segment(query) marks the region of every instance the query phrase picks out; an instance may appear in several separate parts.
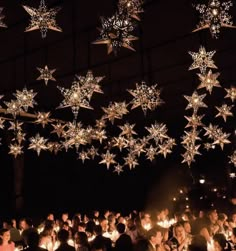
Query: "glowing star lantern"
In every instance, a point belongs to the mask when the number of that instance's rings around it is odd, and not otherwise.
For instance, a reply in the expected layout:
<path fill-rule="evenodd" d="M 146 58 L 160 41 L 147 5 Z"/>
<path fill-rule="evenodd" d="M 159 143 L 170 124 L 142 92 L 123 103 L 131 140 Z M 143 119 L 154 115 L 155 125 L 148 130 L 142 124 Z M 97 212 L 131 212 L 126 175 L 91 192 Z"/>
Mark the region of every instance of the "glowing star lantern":
<path fill-rule="evenodd" d="M 195 90 L 192 95 L 193 96 L 188 96 L 184 95 L 185 99 L 188 100 L 189 104 L 187 105 L 186 110 L 189 109 L 193 109 L 194 113 L 198 113 L 197 112 L 199 108 L 204 108 L 208 106 L 202 101 L 206 95 L 207 94 L 199 95 Z"/>
<path fill-rule="evenodd" d="M 57 70 L 55 69 L 51 69 L 53 70 L 48 69 L 48 68 L 47 64 L 44 68 L 41 68 L 37 67 L 37 69 L 40 73 L 40 76 L 36 79 L 39 80 L 44 80 L 46 87 L 47 85 L 49 80 L 56 81 L 56 79 L 51 75 Z"/>
<path fill-rule="evenodd" d="M 139 14 L 143 12 L 144 12 L 142 8 L 143 1 L 141 0 L 119 0 L 118 4 L 118 8 L 120 13 L 124 13 L 129 16 L 139 21 L 140 21 L 140 19 Z"/>
<path fill-rule="evenodd" d="M 230 161 L 228 162 L 231 163 L 235 166 L 233 167 L 236 167 L 236 149 L 231 156 L 229 156 Z"/>
<path fill-rule="evenodd" d="M 219 77 L 220 73 L 217 73 L 219 72 L 213 74 L 211 70 L 210 70 L 205 74 L 196 74 L 198 75 L 201 82 L 200 85 L 196 88 L 198 89 L 205 88 L 211 95 L 213 87 L 221 87 L 218 80 L 216 79 Z"/>
<path fill-rule="evenodd" d="M 131 102 L 132 106 L 131 109 L 134 109 L 140 106 L 142 109 L 145 115 L 148 109 L 153 111 L 154 110 L 155 110 L 157 106 L 160 106 L 163 102 L 160 97 L 160 91 L 157 87 L 157 85 L 147 86 L 145 82 L 144 81 L 140 84 L 136 83 L 136 89 L 127 91 L 134 97 L 132 101 Z"/>
<path fill-rule="evenodd" d="M 111 151 L 107 150 L 106 154 L 102 154 L 101 157 L 102 155 L 102 160 L 98 163 L 101 164 L 106 164 L 107 168 L 108 170 L 111 164 L 115 164 L 116 162 L 114 159 L 116 155 L 109 152 Z"/>
<path fill-rule="evenodd" d="M 71 107 L 72 111 L 74 115 L 74 119 L 77 120 L 77 118 L 80 107 L 82 107 L 86 109 L 93 109 L 90 105 L 90 101 L 94 92 L 104 93 L 100 90 L 99 82 L 105 77 L 94 77 L 91 71 L 88 71 L 87 75 L 85 77 L 83 76 L 78 76 L 76 75 L 74 80 L 70 89 L 66 89 L 58 86 L 58 88 L 61 92 L 64 97 L 64 99 L 58 108 L 62 108 Z"/>
<path fill-rule="evenodd" d="M 17 144 L 10 144 L 9 148 L 10 148 L 9 154 L 13 155 L 15 158 L 19 155 L 21 155 L 23 153 L 22 148 L 23 147 Z"/>
<path fill-rule="evenodd" d="M 231 28 L 236 28 L 236 26 L 233 26 L 232 16 L 228 14 L 229 9 L 233 6 L 233 2 L 231 1 L 232 0 L 228 1 L 210 0 L 209 0 L 208 5 L 202 4 L 197 4 L 195 7 L 198 12 L 199 10 L 200 16 L 200 21 L 198 25 L 197 24 L 197 29 L 193 30 L 193 32 L 194 32 L 205 29 L 209 29 L 211 34 L 213 38 L 219 38 L 220 30 L 222 27 Z"/>
<path fill-rule="evenodd" d="M 39 137 L 41 136 L 37 133 L 35 137 L 32 137 L 28 140 L 30 140 L 30 143 L 28 149 L 31 149 L 36 151 L 38 156 L 40 155 L 41 150 L 45 150 L 47 149 L 46 142 L 47 144 L 47 139 L 43 138 L 45 137 Z"/>
<path fill-rule="evenodd" d="M 134 31 L 134 26 L 130 19 L 127 15 L 125 15 L 122 13 L 116 13 L 116 14 L 109 18 L 107 18 L 101 17 L 101 22 L 102 26 L 103 27 L 99 28 L 100 34 L 100 38 L 93 42 L 93 44 L 106 44 L 107 46 L 107 53 L 110 54 L 113 50 L 116 56 L 117 53 L 120 49 L 122 47 L 135 51 L 135 50 L 132 46 L 132 41 L 137 40 L 138 38 L 130 34 Z"/>
<path fill-rule="evenodd" d="M 201 73 L 204 74 L 206 73 L 207 68 L 213 68 L 217 69 L 217 67 L 212 59 L 212 58 L 216 51 L 214 51 L 206 52 L 205 48 L 202 46 L 200 46 L 199 52 L 190 52 L 189 50 L 189 53 L 194 61 L 190 67 L 189 66 L 189 70 L 191 70 L 199 68 Z"/>
<path fill-rule="evenodd" d="M 15 95 L 14 93 L 14 95 L 17 99 L 18 102 L 21 108 L 22 106 L 25 112 L 29 111 L 28 110 L 28 108 L 32 108 L 37 104 L 35 100 L 34 101 L 34 97 L 35 97 L 37 93 L 34 93 L 33 90 L 28 90 L 25 88 L 21 91 L 17 90 Z"/>
<path fill-rule="evenodd" d="M 12 100 L 9 102 L 4 101 L 4 102 L 7 107 L 6 109 L 7 113 L 13 114 L 11 115 L 15 118 L 17 114 L 20 114 L 18 113 L 22 112 L 21 105 L 18 101 L 19 100 Z"/>
<path fill-rule="evenodd" d="M 23 7 L 27 13 L 31 16 L 31 21 L 30 25 L 24 30 L 27 32 L 39 29 L 43 38 L 45 38 L 47 33 L 48 29 L 60 32 L 62 32 L 62 30 L 56 23 L 55 18 L 57 13 L 60 9 L 59 7 L 51 9 L 48 9 L 46 5 L 44 0 L 41 0 L 40 3 L 39 8 L 37 9 L 27 6 L 23 5 Z"/>
<path fill-rule="evenodd" d="M 2 20 L 6 17 L 2 14 L 3 8 L 3 7 L 0 7 L 0 27 L 7 28 L 7 26 Z"/>
<path fill-rule="evenodd" d="M 224 104 L 220 107 L 216 106 L 217 111 L 218 109 L 218 114 L 214 117 L 218 117 L 221 116 L 224 120 L 226 122 L 228 116 L 233 116 L 233 112 L 232 114 L 231 110 L 233 106 L 234 105 L 230 106 L 226 105 L 228 104 Z"/>
<path fill-rule="evenodd" d="M 228 94 L 224 97 L 226 98 L 230 98 L 233 103 L 236 99 L 236 87 L 230 87 L 232 88 L 227 89 L 229 88 L 225 88 L 225 89 L 227 93 Z"/>
<path fill-rule="evenodd" d="M 114 166 L 114 168 L 113 172 L 116 172 L 119 176 L 122 171 L 123 173 L 123 166 L 120 165 L 120 164 L 116 164 L 118 165 Z"/>
<path fill-rule="evenodd" d="M 36 124 L 41 124 L 43 128 L 50 122 L 51 122 L 50 116 L 51 114 L 50 112 L 44 113 L 46 112 L 38 112 L 37 115 L 37 119 L 35 121 Z"/>

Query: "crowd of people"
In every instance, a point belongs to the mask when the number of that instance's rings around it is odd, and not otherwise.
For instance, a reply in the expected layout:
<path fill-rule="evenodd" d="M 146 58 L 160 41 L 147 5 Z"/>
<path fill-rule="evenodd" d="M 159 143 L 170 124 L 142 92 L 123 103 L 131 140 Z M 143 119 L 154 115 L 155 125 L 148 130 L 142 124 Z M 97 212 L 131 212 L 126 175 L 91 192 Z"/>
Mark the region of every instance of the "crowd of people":
<path fill-rule="evenodd" d="M 232 212 L 229 216 L 212 208 L 206 211 L 200 211 L 197 216 L 189 210 L 174 214 L 172 218 L 169 211 L 166 207 L 165 209 L 153 212 L 143 211 L 139 212 L 133 211 L 128 215 L 123 215 L 120 213 L 107 210 L 103 212 L 94 211 L 90 214 L 75 213 L 71 219 L 67 212 L 62 213 L 57 220 L 53 213 L 49 213 L 42 221 L 36 224 L 29 217 L 17 219 L 1 219 L 2 228 L 0 230 L 0 251 L 17 251 L 21 250 L 30 251 L 232 251 L 236 250 L 236 212 Z"/>

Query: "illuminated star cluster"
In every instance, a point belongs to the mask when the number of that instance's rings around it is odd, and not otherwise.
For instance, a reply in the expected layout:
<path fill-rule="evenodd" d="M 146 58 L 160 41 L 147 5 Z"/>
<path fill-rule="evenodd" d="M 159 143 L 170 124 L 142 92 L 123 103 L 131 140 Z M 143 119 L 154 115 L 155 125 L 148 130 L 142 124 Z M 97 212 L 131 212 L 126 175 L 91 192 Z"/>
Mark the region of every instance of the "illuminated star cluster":
<path fill-rule="evenodd" d="M 194 7 L 200 14 L 200 20 L 198 26 L 197 24 L 197 29 L 193 30 L 193 32 L 198 31 L 204 29 L 209 29 L 211 34 L 213 38 L 219 38 L 220 30 L 223 27 L 232 28 L 236 28 L 236 26 L 233 26 L 232 16 L 228 14 L 229 9 L 233 6 L 233 2 L 231 0 L 227 1 L 224 1 L 220 2 L 220 0 L 209 0 L 208 5 L 202 4 L 198 4 Z"/>
<path fill-rule="evenodd" d="M 40 0 L 40 4 L 38 9 L 31 7 L 23 5 L 23 7 L 27 13 L 31 16 L 31 21 L 30 25 L 24 30 L 27 32 L 39 29 L 43 38 L 45 38 L 47 33 L 48 29 L 60 32 L 63 30 L 56 24 L 56 22 L 55 18 L 57 13 L 60 9 L 59 7 L 50 9 L 48 9 L 46 5 L 44 0 Z"/>

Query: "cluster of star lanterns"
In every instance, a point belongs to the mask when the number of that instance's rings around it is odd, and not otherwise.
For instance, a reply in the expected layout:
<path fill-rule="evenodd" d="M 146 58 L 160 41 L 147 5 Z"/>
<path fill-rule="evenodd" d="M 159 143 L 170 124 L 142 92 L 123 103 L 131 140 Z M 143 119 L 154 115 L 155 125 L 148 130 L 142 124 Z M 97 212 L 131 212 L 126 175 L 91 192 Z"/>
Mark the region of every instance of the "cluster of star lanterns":
<path fill-rule="evenodd" d="M 219 126 L 215 121 L 211 122 L 207 125 L 202 122 L 205 113 L 198 114 L 200 110 L 206 110 L 208 107 L 204 100 L 207 95 L 212 95 L 214 87 L 221 88 L 218 78 L 220 74 L 219 72 L 213 73 L 212 70 L 218 68 L 215 64 L 212 58 L 216 51 L 211 51 L 207 52 L 203 46 L 200 46 L 199 52 L 188 52 L 192 56 L 193 62 L 189 69 L 190 70 L 199 69 L 201 73 L 197 73 L 200 83 L 194 91 L 191 96 L 184 95 L 184 98 L 189 102 L 184 110 L 192 110 L 192 116 L 185 116 L 188 122 L 185 128 L 187 128 L 184 132 L 181 143 L 186 151 L 182 154 L 183 158 L 183 163 L 186 162 L 190 166 L 195 160 L 195 155 L 201 155 L 200 149 L 203 148 L 208 151 L 214 149 L 218 145 L 223 151 L 225 145 L 231 143 L 231 133 L 224 131 L 224 128 Z M 215 105 L 216 115 L 215 113 L 215 118 L 222 118 L 225 124 L 227 119 L 234 116 L 233 111 L 235 96 L 235 87 L 231 86 L 230 88 L 225 88 L 226 94 L 224 97 L 225 100 L 219 105 Z M 234 152 L 230 157 L 230 163 L 235 164 L 235 156 Z M 199 94 L 199 89 L 208 91 L 202 94 Z M 204 134 L 200 135 L 203 130 Z"/>

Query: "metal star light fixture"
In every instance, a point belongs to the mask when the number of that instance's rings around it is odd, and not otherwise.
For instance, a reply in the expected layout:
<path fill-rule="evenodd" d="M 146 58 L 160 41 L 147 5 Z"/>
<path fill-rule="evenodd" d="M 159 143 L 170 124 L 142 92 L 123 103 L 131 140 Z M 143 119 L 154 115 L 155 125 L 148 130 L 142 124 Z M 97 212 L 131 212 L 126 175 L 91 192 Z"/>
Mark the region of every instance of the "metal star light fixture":
<path fill-rule="evenodd" d="M 231 0 L 229 1 L 225 1 L 221 2 L 218 0 L 209 0 L 208 5 L 202 4 L 197 4 L 195 7 L 198 12 L 199 10 L 200 16 L 200 20 L 198 26 L 197 24 L 197 29 L 193 30 L 193 32 L 195 32 L 204 29 L 210 29 L 210 30 L 212 37 L 217 39 L 219 36 L 220 31 L 221 27 L 234 28 L 236 28 L 233 24 L 232 18 L 228 13 L 229 9 L 233 6 L 233 2 Z"/>
<path fill-rule="evenodd" d="M 55 69 L 51 69 L 53 70 L 48 69 L 48 68 L 47 64 L 44 68 L 41 68 L 37 67 L 37 69 L 40 73 L 40 76 L 36 79 L 39 80 L 44 80 L 46 87 L 47 85 L 49 80 L 56 81 L 56 79 L 51 75 L 57 70 Z"/>
<path fill-rule="evenodd" d="M 62 30 L 56 23 L 55 18 L 57 13 L 60 9 L 60 7 L 49 9 L 47 7 L 44 0 L 40 0 L 40 4 L 38 9 L 31 7 L 23 5 L 23 7 L 26 11 L 31 17 L 31 22 L 29 26 L 25 29 L 25 32 L 27 32 L 39 29 L 43 38 L 45 38 L 47 33 L 48 29 L 60 32 L 62 32 Z"/>
<path fill-rule="evenodd" d="M 102 26 L 103 27 L 99 28 L 100 34 L 100 38 L 94 41 L 93 44 L 106 44 L 107 46 L 107 53 L 109 54 L 113 51 L 116 55 L 120 48 L 122 47 L 135 51 L 135 50 L 132 46 L 132 41 L 136 40 L 139 38 L 137 37 L 132 35 L 131 32 L 133 32 L 135 27 L 129 16 L 126 15 L 122 13 L 115 13 L 112 17 L 108 18 L 101 17 L 101 22 Z"/>
<path fill-rule="evenodd" d="M 119 0 L 118 5 L 119 12 L 124 13 L 125 13 L 131 17 L 139 21 L 140 21 L 140 19 L 139 14 L 143 12 L 144 12 L 142 8 L 143 1 L 141 0 Z"/>

